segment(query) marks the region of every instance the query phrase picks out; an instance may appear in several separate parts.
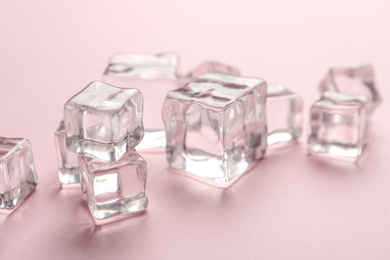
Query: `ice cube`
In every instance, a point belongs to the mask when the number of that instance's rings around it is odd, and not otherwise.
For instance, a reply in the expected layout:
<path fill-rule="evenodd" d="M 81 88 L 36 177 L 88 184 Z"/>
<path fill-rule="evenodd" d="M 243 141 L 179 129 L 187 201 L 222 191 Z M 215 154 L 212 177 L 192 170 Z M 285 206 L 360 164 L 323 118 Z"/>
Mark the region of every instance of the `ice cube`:
<path fill-rule="evenodd" d="M 57 155 L 58 169 L 58 173 L 59 179 L 62 184 L 67 184 L 80 183 L 80 178 L 78 164 L 78 155 L 68 152 L 66 148 L 66 135 L 64 123 L 62 119 L 55 133 L 55 143 Z"/>
<path fill-rule="evenodd" d="M 195 68 L 189 72 L 180 80 L 181 84 L 182 85 L 183 85 L 189 82 L 193 79 L 203 74 L 208 73 L 219 73 L 237 76 L 240 76 L 240 73 L 238 69 L 234 67 L 220 62 L 214 61 L 205 61 L 200 64 Z"/>
<path fill-rule="evenodd" d="M 147 196 L 145 191 L 145 187 L 147 176 L 147 166 L 146 162 L 135 150 L 131 150 L 121 157 L 119 161 L 111 163 L 106 163 L 98 160 L 83 156 L 79 156 L 79 161 L 81 180 L 81 185 L 83 196 L 88 205 L 93 216 L 98 220 L 106 219 L 124 214 L 129 214 L 139 212 L 145 210 L 148 204 Z"/>
<path fill-rule="evenodd" d="M 177 79 L 177 72 L 179 63 L 179 59 L 177 53 L 169 52 L 158 54 L 130 53 L 123 52 L 115 54 L 109 59 L 109 64 L 104 73 L 105 76 L 112 76 L 126 78 L 152 79 L 161 78 L 166 78 Z"/>
<path fill-rule="evenodd" d="M 162 114 L 167 135 L 167 143 L 166 154 L 169 165 L 173 168 L 186 171 L 198 176 L 211 180 L 215 183 L 228 183 L 246 171 L 253 161 L 264 156 L 267 145 L 267 133 L 265 109 L 266 91 L 266 82 L 259 78 L 247 78 L 215 73 L 208 73 L 200 76 L 181 88 L 169 92 L 164 103 Z"/>
<path fill-rule="evenodd" d="M 142 95 L 137 89 L 122 89 L 103 83 L 94 81 L 66 102 L 64 109 L 64 120 L 66 135 L 66 147 L 69 152 L 92 157 L 98 159 L 108 162 L 113 162 L 118 160 L 129 150 L 135 147 L 141 140 L 143 136 L 142 111 L 143 107 L 143 100 Z"/>
<path fill-rule="evenodd" d="M 288 90 L 283 84 L 268 84 L 267 97 L 266 104 L 267 122 L 268 136 L 267 141 L 268 145 L 280 144 L 284 144 L 298 139 L 302 132 L 303 102 L 302 96 Z"/>
<path fill-rule="evenodd" d="M 371 100 L 366 96 L 352 96 L 335 92 L 325 91 L 322 95 L 321 99 L 317 101 L 312 105 L 310 113 L 310 119 L 311 133 L 308 140 L 308 147 L 310 155 L 319 155 L 329 157 L 355 161 L 359 158 L 367 139 L 369 113 L 369 105 Z"/>
<path fill-rule="evenodd" d="M 20 204 L 35 188 L 37 184 L 37 175 L 35 169 L 31 145 L 27 139 L 21 138 L 8 138 L 0 137 L 0 212 L 6 212 L 6 210 L 12 210 Z"/>
<path fill-rule="evenodd" d="M 320 92 L 331 91 L 350 95 L 355 96 L 366 96 L 370 100 L 368 105 L 368 109 L 371 114 L 381 102 L 382 98 L 377 89 L 374 78 L 374 74 L 372 66 L 368 65 L 363 65 L 355 68 L 343 67 L 337 67 L 329 69 L 329 70 L 323 81 L 320 84 Z"/>
<path fill-rule="evenodd" d="M 160 112 L 167 92 L 178 87 L 178 76 L 179 58 L 177 54 L 172 52 L 166 52 L 168 53 L 156 54 L 124 53 L 119 53 L 112 56 L 103 76 L 103 81 L 107 83 L 126 88 L 135 88 L 140 90 L 144 97 L 144 113 L 143 120 L 145 128 L 145 135 L 141 143 L 136 149 L 165 148 L 165 133 L 163 129 L 163 124 L 160 116 Z"/>

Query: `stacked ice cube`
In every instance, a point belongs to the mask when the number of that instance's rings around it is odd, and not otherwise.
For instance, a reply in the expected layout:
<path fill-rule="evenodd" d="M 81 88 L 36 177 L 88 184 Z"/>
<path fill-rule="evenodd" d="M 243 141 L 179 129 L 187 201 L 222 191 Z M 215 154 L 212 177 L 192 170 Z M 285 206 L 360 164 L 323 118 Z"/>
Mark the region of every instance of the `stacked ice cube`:
<path fill-rule="evenodd" d="M 142 140 L 144 133 L 142 118 L 143 106 L 143 96 L 137 89 L 123 89 L 99 82 L 93 82 L 67 101 L 64 107 L 64 119 L 56 132 L 56 141 L 59 154 L 60 169 L 59 173 L 61 182 L 66 183 L 74 183 L 81 182 L 83 196 L 88 205 L 93 216 L 99 220 L 105 219 L 123 214 L 133 213 L 145 210 L 148 204 L 145 188 L 147 173 L 147 165 L 144 159 L 136 152 L 135 148 Z"/>
<path fill-rule="evenodd" d="M 308 139 L 308 150 L 311 155 L 317 155 L 325 157 L 337 158 L 354 161 L 358 160 L 367 141 L 368 131 L 371 114 L 377 107 L 381 101 L 379 93 L 375 86 L 373 68 L 369 65 L 365 65 L 355 68 L 331 68 L 324 79 L 320 84 L 321 98 L 312 105 L 310 113 L 310 120 L 311 132 Z"/>

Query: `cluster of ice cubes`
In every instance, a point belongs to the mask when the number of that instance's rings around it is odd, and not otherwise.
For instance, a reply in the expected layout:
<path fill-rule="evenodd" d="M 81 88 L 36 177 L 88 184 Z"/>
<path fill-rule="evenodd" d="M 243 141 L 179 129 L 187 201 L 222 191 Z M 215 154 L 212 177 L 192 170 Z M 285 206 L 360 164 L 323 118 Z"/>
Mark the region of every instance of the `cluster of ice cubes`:
<path fill-rule="evenodd" d="M 261 78 L 240 76 L 239 70 L 233 66 L 213 61 L 203 62 L 185 75 L 179 74 L 179 59 L 176 53 L 148 54 L 119 53 L 112 56 L 102 78 L 104 82 L 93 82 L 69 100 L 64 106 L 64 117 L 55 134 L 58 157 L 60 181 L 64 184 L 72 184 L 81 183 L 84 198 L 87 202 L 95 219 L 105 219 L 113 216 L 141 211 L 147 207 L 145 188 L 147 169 L 146 162 L 134 150 L 154 151 L 166 151 L 167 160 L 170 167 L 187 173 L 218 186 L 228 186 L 235 179 L 247 171 L 255 161 L 263 157 L 268 147 L 277 144 L 287 144 L 298 139 L 302 131 L 302 98 L 280 84 L 268 84 Z"/>
<path fill-rule="evenodd" d="M 102 220 L 124 214 L 136 213 L 145 210 L 148 204 L 145 188 L 147 176 L 147 165 L 145 160 L 136 152 L 135 148 L 142 140 L 144 133 L 142 117 L 143 111 L 143 98 L 141 92 L 135 89 L 124 89 L 100 82 L 94 81 L 67 101 L 64 107 L 64 118 L 61 122 L 55 134 L 55 139 L 58 156 L 60 181 L 64 184 L 81 183 L 82 194 L 96 220 Z"/>
<path fill-rule="evenodd" d="M 308 139 L 308 150 L 311 155 L 355 161 L 358 160 L 367 141 L 370 117 L 381 101 L 381 97 L 375 85 L 373 69 L 370 65 L 365 65 L 355 68 L 340 67 L 330 69 L 323 80 L 320 84 L 320 89 L 321 95 L 320 99 L 313 104 L 310 111 L 310 127 L 311 132 Z"/>
<path fill-rule="evenodd" d="M 179 74 L 179 59 L 176 53 L 144 54 L 118 53 L 111 58 L 103 76 L 103 82 L 94 81 L 68 100 L 64 107 L 64 116 L 55 133 L 55 141 L 58 157 L 59 179 L 62 184 L 80 184 L 83 197 L 95 219 L 100 220 L 144 211 L 149 206 L 145 188 L 147 177 L 147 162 L 137 153 L 136 149 L 157 149 L 165 147 L 167 161 L 170 167 L 215 185 L 226 187 L 249 169 L 255 161 L 264 157 L 269 146 L 288 144 L 298 139 L 302 133 L 303 101 L 301 96 L 289 90 L 282 84 L 268 84 L 262 78 L 241 76 L 239 70 L 232 66 L 213 61 L 206 61 L 185 75 Z M 308 140 L 309 154 L 353 160 L 358 160 L 367 141 L 370 117 L 381 101 L 381 97 L 376 88 L 372 66 L 364 65 L 357 68 L 331 68 L 320 85 L 321 97 L 310 108 L 310 134 Z M 15 209 L 38 185 L 30 142 L 26 138 L 0 138 L 0 211 Z M 160 120 L 156 120 L 156 113 L 161 114 Z"/>

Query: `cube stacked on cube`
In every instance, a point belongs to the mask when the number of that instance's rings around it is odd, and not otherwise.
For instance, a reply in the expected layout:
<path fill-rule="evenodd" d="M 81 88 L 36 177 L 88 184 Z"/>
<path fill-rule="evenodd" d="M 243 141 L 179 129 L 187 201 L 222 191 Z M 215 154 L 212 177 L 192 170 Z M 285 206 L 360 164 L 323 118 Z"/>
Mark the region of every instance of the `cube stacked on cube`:
<path fill-rule="evenodd" d="M 168 162 L 171 167 L 189 172 L 198 176 L 207 178 L 216 182 L 225 183 L 245 172 L 253 161 L 264 156 L 267 145 L 267 133 L 265 107 L 267 87 L 265 81 L 259 78 L 247 78 L 215 73 L 202 74 L 181 88 L 169 92 L 164 103 L 162 114 L 166 132 L 167 143 L 166 154 Z"/>
<path fill-rule="evenodd" d="M 142 115 L 143 101 L 142 95 L 137 89 L 123 89 L 99 82 L 93 82 L 65 103 L 64 111 L 64 119 L 66 134 L 66 146 L 67 150 L 73 153 L 84 155 L 108 162 L 114 162 L 118 160 L 130 149 L 139 144 L 144 134 L 143 129 Z"/>
<path fill-rule="evenodd" d="M 83 196 L 95 218 L 100 220 L 120 215 L 138 212 L 146 209 L 148 202 L 145 191 L 147 169 L 145 160 L 134 150 L 135 146 L 141 142 L 144 133 L 142 120 L 143 100 L 142 94 L 137 89 L 123 89 L 99 82 L 93 82 L 66 102 L 64 109 L 65 147 L 68 151 L 79 156 L 78 163 L 81 185 Z M 61 158 L 68 159 L 70 155 L 66 154 Z"/>
<path fill-rule="evenodd" d="M 0 137 L 0 212 L 4 212 L 7 210 L 13 210 L 35 189 L 38 180 L 34 164 L 31 144 L 27 139 L 21 138 L 8 138 Z"/>
<path fill-rule="evenodd" d="M 145 102 L 144 111 L 145 136 L 138 148 L 139 149 L 145 149 L 165 147 L 165 135 L 161 118 L 156 115 L 156 111 L 160 111 L 166 94 L 169 91 L 177 88 L 178 84 L 178 74 L 179 58 L 177 54 L 172 52 L 159 54 L 119 53 L 112 56 L 106 69 L 103 76 L 103 81 L 113 85 L 125 88 L 135 88 L 140 90 L 143 94 Z"/>
<path fill-rule="evenodd" d="M 381 98 L 374 82 L 373 68 L 367 64 L 357 68 L 334 68 L 330 69 L 324 80 L 321 82 L 320 87 L 322 94 L 321 98 L 312 105 L 310 113 L 310 117 L 311 133 L 308 140 L 308 149 L 310 154 L 343 159 L 355 161 L 359 159 L 367 139 L 370 117 L 381 101 Z"/>

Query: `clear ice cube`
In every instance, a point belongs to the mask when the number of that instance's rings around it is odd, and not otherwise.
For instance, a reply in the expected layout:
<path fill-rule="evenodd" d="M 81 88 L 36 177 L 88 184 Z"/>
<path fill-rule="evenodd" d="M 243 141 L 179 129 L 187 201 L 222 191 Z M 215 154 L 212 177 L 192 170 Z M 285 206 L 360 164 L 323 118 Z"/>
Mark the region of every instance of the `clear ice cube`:
<path fill-rule="evenodd" d="M 83 196 L 88 205 L 93 216 L 98 220 L 102 220 L 117 216 L 124 214 L 129 214 L 139 212 L 145 210 L 148 204 L 147 196 L 145 191 L 145 187 L 147 176 L 147 163 L 135 150 L 131 150 L 124 155 L 119 161 L 111 163 L 106 163 L 98 160 L 83 156 L 79 156 L 79 160 L 81 180 L 81 185 Z"/>
<path fill-rule="evenodd" d="M 108 162 L 113 162 L 118 160 L 129 150 L 139 144 L 143 136 L 143 126 L 142 119 L 143 99 L 142 95 L 137 89 L 122 89 L 103 83 L 94 81 L 66 102 L 64 109 L 64 119 L 66 135 L 66 148 L 70 152 L 95 158 Z"/>
<path fill-rule="evenodd" d="M 368 129 L 369 107 L 370 99 L 365 96 L 352 96 L 335 92 L 326 91 L 322 95 L 321 99 L 317 101 L 312 105 L 310 113 L 310 121 L 311 133 L 308 140 L 308 146 L 309 154 L 337 158 L 354 161 L 358 159 L 366 142 Z"/>
<path fill-rule="evenodd" d="M 104 75 L 109 76 L 121 77 L 126 78 L 141 78 L 145 79 L 166 78 L 177 79 L 177 72 L 179 63 L 179 59 L 177 54 L 172 52 L 165 52 L 167 53 L 155 54 L 131 53 L 118 53 L 113 55 L 109 60 L 109 64 L 104 73 Z"/>
<path fill-rule="evenodd" d="M 303 100 L 301 96 L 288 90 L 283 84 L 268 84 L 266 104 L 267 122 L 268 136 L 267 141 L 268 145 L 280 144 L 284 144 L 298 139 L 302 132 L 303 110 Z"/>
<path fill-rule="evenodd" d="M 37 175 L 35 169 L 31 145 L 27 139 L 19 138 L 8 138 L 0 137 L 0 211 L 11 210 L 20 204 L 35 188 L 37 184 Z"/>
<path fill-rule="evenodd" d="M 320 84 L 320 92 L 329 91 L 337 92 L 354 96 L 367 96 L 370 101 L 368 105 L 371 114 L 381 102 L 382 99 L 376 87 L 374 78 L 374 74 L 372 66 L 368 65 L 363 65 L 356 68 L 341 67 L 333 68 L 329 69 L 328 73 Z"/>
<path fill-rule="evenodd" d="M 266 91 L 266 82 L 259 78 L 247 78 L 215 73 L 208 73 L 200 76 L 181 88 L 169 92 L 164 103 L 162 114 L 167 136 L 166 154 L 169 165 L 173 168 L 185 171 L 212 181 L 216 184 L 226 183 L 245 172 L 253 161 L 260 158 L 265 154 L 267 133 L 265 109 Z"/>
<path fill-rule="evenodd" d="M 231 75 L 236 76 L 240 76 L 240 71 L 236 68 L 232 66 L 220 62 L 214 61 L 205 61 L 200 64 L 195 68 L 192 70 L 185 76 L 180 80 L 181 84 L 182 85 L 187 83 L 201 75 L 207 73 L 219 73 Z"/>
<path fill-rule="evenodd" d="M 159 115 L 167 92 L 178 87 L 178 78 L 179 58 L 176 53 L 168 52 L 167 53 L 157 54 L 118 53 L 112 56 L 103 76 L 103 81 L 107 83 L 126 88 L 135 88 L 140 90 L 144 97 L 144 113 L 143 120 L 145 128 L 145 136 L 137 149 L 161 148 L 165 146 L 165 134 L 162 121 Z"/>
<path fill-rule="evenodd" d="M 55 143 L 57 155 L 58 169 L 58 173 L 59 179 L 62 184 L 67 184 L 80 183 L 80 178 L 78 164 L 78 155 L 68 152 L 66 148 L 66 135 L 64 123 L 62 119 L 55 133 Z"/>

